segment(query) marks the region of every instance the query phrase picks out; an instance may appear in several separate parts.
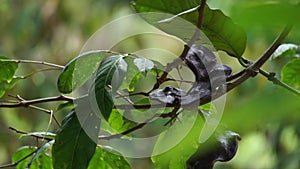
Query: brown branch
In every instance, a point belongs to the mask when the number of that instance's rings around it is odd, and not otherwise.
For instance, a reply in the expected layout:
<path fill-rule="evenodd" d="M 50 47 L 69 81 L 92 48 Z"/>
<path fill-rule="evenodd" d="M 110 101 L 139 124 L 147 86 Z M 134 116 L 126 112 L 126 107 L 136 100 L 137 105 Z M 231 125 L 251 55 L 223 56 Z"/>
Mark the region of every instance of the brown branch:
<path fill-rule="evenodd" d="M 24 63 L 39 64 L 44 65 L 57 68 L 63 69 L 65 67 L 61 65 L 60 65 L 47 62 L 42 61 L 26 60 L 22 60 L 6 59 L 0 59 L 0 62 L 11 62 L 20 63 Z"/>
<path fill-rule="evenodd" d="M 21 162 L 28 158 L 34 154 L 39 150 L 37 148 L 36 150 L 30 153 L 19 160 L 10 164 L 1 165 L 0 168 L 4 168 L 15 167 L 16 166 Z"/>
<path fill-rule="evenodd" d="M 229 77 L 226 78 L 226 82 L 228 82 L 238 78 L 242 76 L 246 71 L 245 69 L 242 70 L 234 74 L 229 76 Z"/>
<path fill-rule="evenodd" d="M 284 29 L 273 43 L 263 55 L 255 62 L 252 66 L 253 71 L 258 71 L 262 66 L 271 56 L 275 51 L 282 43 L 282 42 L 286 37 L 289 33 L 292 27 L 290 26 L 286 26 Z"/>
<path fill-rule="evenodd" d="M 197 28 L 190 41 L 189 41 L 187 46 L 190 46 L 194 44 L 194 42 L 198 40 L 200 33 L 200 32 L 202 28 L 203 22 L 204 12 L 206 4 L 206 0 L 201 0 L 201 4 L 198 10 L 199 15 L 198 16 Z"/>
<path fill-rule="evenodd" d="M 265 77 L 270 81 L 274 83 L 272 84 L 278 85 L 290 91 L 295 94 L 299 97 L 300 95 L 300 91 L 297 90 L 288 85 L 277 78 L 275 73 L 269 73 L 261 69 L 259 69 L 259 73 L 263 75 Z"/>
<path fill-rule="evenodd" d="M 141 123 L 134 127 L 119 134 L 112 135 L 108 136 L 99 136 L 98 139 L 107 140 L 118 138 L 122 138 L 121 137 L 130 133 L 141 128 L 145 125 L 149 123 L 149 122 L 155 118 L 161 117 L 160 116 L 160 114 L 155 114 L 155 115 Z"/>
<path fill-rule="evenodd" d="M 141 123 L 140 123 L 134 127 L 127 130 L 119 134 L 112 135 L 108 136 L 99 136 L 98 139 L 107 140 L 109 140 L 117 138 L 121 138 L 121 137 L 137 130 L 142 128 L 151 121 L 156 118 L 163 117 L 161 118 L 173 117 L 177 114 L 175 113 L 180 109 L 177 107 L 175 107 L 171 112 L 162 114 L 156 114 L 151 117 L 148 119 L 147 119 Z"/>
<path fill-rule="evenodd" d="M 135 109 L 142 109 L 157 108 L 173 107 L 175 107 L 174 105 L 170 105 L 163 103 L 157 103 L 159 104 L 155 104 L 151 105 L 147 104 L 131 105 L 125 104 L 120 105 L 116 105 L 114 106 L 118 109 L 126 110 Z"/>
<path fill-rule="evenodd" d="M 18 95 L 17 96 L 20 101 L 15 103 L 11 102 L 0 102 L 0 108 L 3 107 L 7 108 L 24 107 L 28 107 L 30 105 L 41 103 L 51 102 L 58 101 L 72 101 L 75 99 L 70 97 L 62 95 L 52 97 L 40 98 L 41 99 L 26 100 L 22 98 Z"/>
<path fill-rule="evenodd" d="M 39 139 L 43 139 L 49 141 L 53 140 L 53 139 L 42 136 L 36 135 L 34 135 L 34 134 L 29 136 Z M 24 132 L 16 129 L 12 127 L 9 127 L 9 129 L 19 134 L 29 134 L 26 132 Z"/>
<path fill-rule="evenodd" d="M 260 58 L 244 70 L 246 70 L 246 73 L 244 74 L 239 78 L 235 81 L 227 85 L 227 92 L 231 91 L 233 89 L 241 84 L 249 78 L 255 76 L 259 71 L 259 70 L 264 63 L 268 60 L 275 51 L 282 43 L 288 34 L 290 32 L 291 28 L 290 26 L 286 26 L 283 30 L 266 51 Z"/>
<path fill-rule="evenodd" d="M 46 113 L 50 115 L 50 119 L 53 117 L 54 120 L 59 127 L 61 127 L 61 126 L 59 122 L 53 113 L 53 110 L 50 110 L 43 108 L 33 105 L 29 105 L 26 107 L 38 110 Z M 9 95 L 12 97 L 18 100 L 19 101 L 15 101 L 12 103 L 18 103 L 26 100 L 24 99 L 20 96 L 19 95 L 15 96 Z"/>

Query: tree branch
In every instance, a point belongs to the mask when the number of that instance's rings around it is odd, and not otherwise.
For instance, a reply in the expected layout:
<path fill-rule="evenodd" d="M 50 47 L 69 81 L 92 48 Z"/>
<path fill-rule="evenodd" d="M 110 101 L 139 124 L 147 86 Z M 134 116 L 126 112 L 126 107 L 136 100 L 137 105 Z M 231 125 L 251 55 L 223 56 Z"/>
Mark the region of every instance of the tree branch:
<path fill-rule="evenodd" d="M 196 40 L 197 41 L 198 40 L 200 33 L 200 32 L 202 28 L 203 22 L 204 12 L 206 4 L 206 0 L 201 0 L 201 4 L 198 10 L 199 14 L 198 17 L 197 28 L 195 32 L 192 37 L 187 46 L 190 46 L 194 44 Z"/>
<path fill-rule="evenodd" d="M 300 91 L 297 90 L 288 85 L 277 78 L 275 73 L 269 73 L 261 69 L 259 69 L 259 73 L 263 75 L 265 77 L 270 81 L 274 83 L 272 84 L 278 85 L 294 93 L 295 94 L 299 97 L 300 95 Z"/>
<path fill-rule="evenodd" d="M 4 168 L 15 167 L 16 166 L 21 162 L 28 158 L 34 154 L 39 150 L 37 148 L 36 150 L 30 153 L 19 160 L 10 164 L 1 165 L 0 168 Z"/>
<path fill-rule="evenodd" d="M 28 107 L 30 105 L 41 103 L 57 101 L 72 101 L 75 99 L 70 97 L 62 95 L 52 97 L 40 98 L 41 99 L 26 100 L 22 98 L 18 95 L 16 96 L 21 100 L 18 102 L 0 102 L 0 107 L 10 108 L 21 107 Z"/>
<path fill-rule="evenodd" d="M 29 135 L 32 137 L 39 139 L 43 139 L 49 141 L 53 140 L 53 139 L 41 136 L 37 135 Z M 22 134 L 28 134 L 28 133 L 18 130 L 12 127 L 9 127 L 9 129 L 17 133 Z"/>
<path fill-rule="evenodd" d="M 59 122 L 53 113 L 53 110 L 50 110 L 43 108 L 33 105 L 28 105 L 29 108 L 35 109 L 46 113 L 50 115 L 50 121 L 48 122 L 51 122 L 52 116 L 54 120 L 59 127 L 61 127 L 60 123 Z M 12 103 L 18 103 L 26 100 L 24 99 L 18 95 L 16 96 L 10 96 L 12 97 L 18 100 L 19 101 L 15 101 Z"/>
<path fill-rule="evenodd" d="M 0 59 L 0 62 L 11 62 L 20 63 L 24 63 L 39 64 L 44 65 L 57 68 L 63 69 L 65 67 L 61 65 L 60 65 L 47 62 L 42 61 L 26 60 L 22 60 L 6 59 Z"/>
<path fill-rule="evenodd" d="M 252 65 L 252 69 L 255 71 L 258 71 L 261 67 L 271 56 L 275 51 L 282 43 L 283 41 L 289 33 L 292 27 L 292 26 L 287 25 L 279 35 L 277 38 L 264 54 Z"/>
<path fill-rule="evenodd" d="M 248 79 L 248 78 L 253 77 L 259 72 L 259 70 L 264 63 L 268 60 L 275 51 L 282 43 L 290 31 L 291 30 L 291 26 L 286 26 L 283 30 L 266 51 L 260 58 L 244 70 L 246 70 L 246 73 L 244 74 L 239 78 L 235 81 L 227 85 L 227 92 L 231 91 L 233 89 L 241 84 Z"/>
<path fill-rule="evenodd" d="M 122 133 L 108 136 L 99 136 L 98 139 L 107 140 L 109 140 L 117 138 L 121 138 L 121 137 L 130 133 L 137 130 L 142 128 L 151 121 L 156 118 L 163 117 L 161 118 L 174 117 L 179 109 L 178 107 L 175 107 L 171 112 L 162 114 L 156 114 L 151 117 L 143 122 L 134 127 L 123 132 Z"/>

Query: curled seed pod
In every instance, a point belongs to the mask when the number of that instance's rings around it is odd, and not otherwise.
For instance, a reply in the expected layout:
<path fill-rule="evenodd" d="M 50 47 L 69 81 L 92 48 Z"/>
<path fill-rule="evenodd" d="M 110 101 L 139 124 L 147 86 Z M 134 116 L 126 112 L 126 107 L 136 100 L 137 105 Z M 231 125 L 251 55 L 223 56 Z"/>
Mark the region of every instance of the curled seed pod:
<path fill-rule="evenodd" d="M 205 145 L 205 143 L 200 145 L 199 148 L 196 153 L 195 153 L 191 156 L 187 162 L 187 168 L 190 169 L 212 169 L 214 165 L 217 161 L 224 162 L 231 160 L 235 155 L 237 151 L 238 147 L 238 141 L 242 139 L 241 138 L 238 134 L 231 131 L 228 131 L 223 134 L 215 137 L 212 137 Z"/>

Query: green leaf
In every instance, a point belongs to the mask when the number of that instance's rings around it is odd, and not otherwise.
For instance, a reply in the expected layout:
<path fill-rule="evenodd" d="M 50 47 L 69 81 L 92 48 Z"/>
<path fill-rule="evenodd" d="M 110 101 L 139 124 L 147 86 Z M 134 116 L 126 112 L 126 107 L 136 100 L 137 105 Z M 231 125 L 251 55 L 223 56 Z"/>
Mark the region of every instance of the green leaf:
<path fill-rule="evenodd" d="M 145 12 L 161 12 L 175 15 L 177 16 L 169 16 L 165 15 L 166 18 L 162 18 L 162 13 L 161 15 L 155 14 L 141 14 L 144 19 L 151 24 L 164 31 L 168 33 L 176 36 L 187 42 L 191 39 L 195 31 L 195 26 L 193 28 L 183 20 L 177 19 L 179 17 L 188 21 L 192 23 L 193 25 L 197 25 L 198 19 L 198 7 L 201 1 L 195 0 L 186 1 L 178 0 L 155 0 L 151 1 L 145 0 L 137 0 L 133 2 L 133 6 L 136 11 L 140 13 Z M 242 27 L 235 24 L 230 18 L 225 15 L 219 10 L 213 10 L 206 6 L 204 13 L 203 23 L 202 30 L 217 50 L 222 50 L 226 52 L 231 56 L 235 57 L 240 58 L 244 52 L 246 45 L 246 34 Z M 209 43 L 204 37 L 200 37 L 200 42 L 195 42 L 202 45 L 205 43 Z"/>
<path fill-rule="evenodd" d="M 150 60 L 145 58 L 136 58 L 135 60 L 134 58 L 134 63 L 138 68 L 141 72 L 145 74 L 146 73 L 154 67 L 154 63 Z"/>
<path fill-rule="evenodd" d="M 282 80 L 282 81 L 291 86 L 298 89 L 300 88 L 300 58 L 296 59 L 295 59 L 286 64 L 282 70 L 281 74 Z"/>
<path fill-rule="evenodd" d="M 81 87 L 91 76 L 95 71 L 99 65 L 104 56 L 107 54 L 107 51 L 95 50 L 94 51 L 90 51 L 82 54 L 71 60 L 65 67 L 59 77 L 57 82 L 58 90 L 62 93 L 70 93 L 75 90 Z"/>
<path fill-rule="evenodd" d="M 128 65 L 128 69 L 123 83 L 120 87 L 122 89 L 128 89 L 126 90 L 130 93 L 135 91 L 137 83 L 138 83 L 141 78 L 142 73 L 140 69 L 138 68 L 134 62 L 136 58 L 128 57 L 124 58 L 124 59 Z M 152 62 L 154 63 L 153 68 L 148 71 L 146 75 L 145 73 L 142 75 L 147 76 L 148 73 L 151 73 L 155 75 L 164 73 L 164 66 L 160 63 L 159 62 L 152 60 L 148 60 Z M 149 59 L 145 59 L 147 60 Z"/>
<path fill-rule="evenodd" d="M 11 61 L 5 61 L 7 58 L 8 60 L 8 58 L 4 56 L 0 56 L 0 81 L 10 81 L 12 80 L 15 73 L 18 67 L 18 63 Z"/>
<path fill-rule="evenodd" d="M 113 109 L 108 120 L 109 126 L 117 131 L 120 131 L 122 129 L 123 123 L 123 116 L 117 111 L 119 110 Z"/>
<path fill-rule="evenodd" d="M 129 92 L 133 92 L 135 89 L 136 84 L 140 78 L 141 76 L 141 72 L 140 72 L 136 74 L 132 79 L 129 85 L 128 90 Z"/>
<path fill-rule="evenodd" d="M 20 148 L 12 155 L 12 162 L 15 162 L 24 158 L 30 154 L 36 151 L 36 149 L 38 148 L 34 147 L 25 146 Z M 30 159 L 29 157 L 27 158 L 23 161 L 18 164 L 16 168 L 26 168 L 27 164 Z M 32 154 L 31 156 L 33 156 Z"/>
<path fill-rule="evenodd" d="M 195 115 L 198 117 L 193 117 L 189 116 L 185 117 L 184 121 L 180 122 L 176 122 L 176 123 L 172 125 L 173 129 L 170 129 L 160 135 L 158 140 L 155 146 L 154 152 L 154 156 L 151 158 L 154 163 L 156 169 L 179 169 L 186 168 L 186 162 L 189 158 L 197 149 L 199 145 L 199 135 L 203 125 L 203 121 L 200 115 Z M 158 153 L 173 144 L 175 145 L 167 151 L 163 153 Z M 182 134 L 183 140 L 178 140 L 179 133 Z M 183 112 L 182 115 L 187 114 L 193 112 Z M 196 122 L 195 119 L 196 118 Z"/>
<path fill-rule="evenodd" d="M 109 132 L 114 134 L 118 134 L 131 128 L 134 127 L 134 123 L 130 121 L 127 121 L 123 119 L 123 115 L 118 111 L 119 110 L 113 109 L 108 120 L 108 126 L 102 126 L 104 127 L 101 129 L 105 130 L 109 131 Z M 104 124 L 105 122 L 101 123 Z"/>
<path fill-rule="evenodd" d="M 0 98 L 3 97 L 4 93 L 5 95 L 6 90 L 11 89 L 13 88 L 20 79 L 21 78 L 17 78 L 13 77 L 13 79 L 9 81 L 6 80 L 0 81 Z"/>
<path fill-rule="evenodd" d="M 22 159 L 25 159 L 20 162 L 18 164 L 15 168 L 16 169 L 21 169 L 28 168 L 28 165 L 30 161 L 34 156 L 35 152 L 34 154 L 33 152 L 37 151 L 37 148 L 35 147 L 24 146 L 17 150 L 12 156 L 12 162 L 16 162 Z M 43 152 L 44 153 L 40 153 L 38 157 L 37 157 L 32 161 L 30 165 L 30 169 L 52 169 L 52 162 L 50 156 Z M 33 154 L 29 156 L 27 155 L 31 154 L 32 152 Z M 26 159 L 23 158 L 27 157 Z"/>
<path fill-rule="evenodd" d="M 4 56 L 0 56 L 0 99 L 5 94 L 6 90 L 13 88 L 16 83 L 19 79 L 18 78 L 14 78 L 14 75 L 18 67 L 18 63 L 11 61 L 7 60 L 8 58 Z"/>
<path fill-rule="evenodd" d="M 107 147 L 106 149 L 97 147 L 96 151 L 89 165 L 88 169 L 110 169 L 131 169 L 131 168 L 127 160 L 116 152 L 110 149 L 110 151 Z"/>
<path fill-rule="evenodd" d="M 82 127 L 76 115 L 75 111 L 72 111 L 64 118 L 62 126 L 58 131 L 56 137 L 55 142 L 52 149 L 53 165 L 55 169 L 86 169 L 95 151 L 96 143 L 92 140 L 98 138 L 90 138 Z M 88 116 L 84 122 L 84 124 L 89 123 L 94 123 L 95 116 Z M 94 133 L 96 137 L 98 133 L 98 129 L 94 128 L 95 131 L 88 131 Z M 98 126 L 101 124 L 94 124 Z M 87 111 L 87 115 L 89 115 Z"/>
<path fill-rule="evenodd" d="M 71 110 L 75 108 L 77 106 L 72 102 L 66 102 L 64 103 L 63 103 L 57 106 L 59 107 L 56 108 L 56 112 L 64 110 Z"/>
<path fill-rule="evenodd" d="M 98 105 L 100 111 L 103 117 L 107 120 L 109 117 L 113 107 L 113 95 L 118 89 L 122 83 L 126 73 L 127 69 L 127 63 L 123 60 L 123 56 L 121 55 L 116 55 L 109 57 L 102 61 L 97 71 L 95 83 L 95 90 L 96 98 Z"/>

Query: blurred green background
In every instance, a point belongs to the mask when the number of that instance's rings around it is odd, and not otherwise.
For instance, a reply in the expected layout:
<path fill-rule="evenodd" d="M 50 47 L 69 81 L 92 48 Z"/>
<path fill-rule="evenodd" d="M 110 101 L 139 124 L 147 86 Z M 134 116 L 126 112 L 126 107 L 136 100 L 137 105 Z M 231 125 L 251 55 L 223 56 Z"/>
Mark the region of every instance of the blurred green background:
<path fill-rule="evenodd" d="M 0 0 L 0 54 L 15 59 L 25 59 L 46 61 L 64 65 L 78 54 L 89 37 L 102 26 L 116 18 L 134 13 L 129 4 L 129 0 L 94 0 L 78 1 L 66 0 L 62 1 L 56 0 Z M 248 81 L 227 95 L 227 101 L 221 124 L 222 126 L 240 134 L 242 138 L 236 157 L 230 163 L 218 164 L 215 168 L 262 169 L 276 168 L 295 169 L 300 168 L 300 100 L 291 93 L 269 82 L 264 78 L 259 76 Z M 269 16 L 258 12 L 256 17 L 267 16 L 257 20 L 253 17 L 245 15 L 241 19 L 241 14 L 250 2 L 260 3 L 263 1 L 245 1 L 229 0 L 225 2 L 220 0 L 208 0 L 210 7 L 219 8 L 232 18 L 246 30 L 248 37 L 248 44 L 244 57 L 254 60 L 261 55 L 276 36 L 284 25 L 284 19 L 276 20 L 278 13 Z M 15 109 L 0 109 L 0 165 L 10 162 L 11 154 L 23 145 L 31 144 L 33 140 L 28 138 L 19 139 L 18 135 L 8 129 L 9 126 L 28 132 L 47 130 L 49 115 L 39 112 L 24 108 Z M 24 80 L 17 84 L 15 88 L 7 93 L 14 95 L 18 94 L 28 99 L 59 95 L 55 84 L 60 71 L 49 71 L 36 74 L 31 78 Z M 279 73 L 285 60 L 269 61 L 263 68 L 267 70 Z M 296 25 L 285 42 L 300 44 L 300 38 L 299 25 Z M 42 67 L 37 65 L 23 64 L 19 67 L 17 75 L 25 75 Z M 237 61 L 227 56 L 222 52 L 218 52 L 223 62 L 233 67 L 235 72 L 241 69 Z M 145 168 L 148 164 L 141 160 L 136 163 Z M 56 113 L 59 119 L 63 118 L 66 112 Z M 56 103 L 47 105 L 47 107 L 55 109 Z M 284 1 L 292 4 L 296 4 L 300 1 Z M 269 18 L 273 17 L 272 22 L 266 22 Z M 50 131 L 58 127 L 53 125 Z M 300 17 L 296 13 L 295 18 Z M 270 9 L 269 13 L 275 12 Z"/>

